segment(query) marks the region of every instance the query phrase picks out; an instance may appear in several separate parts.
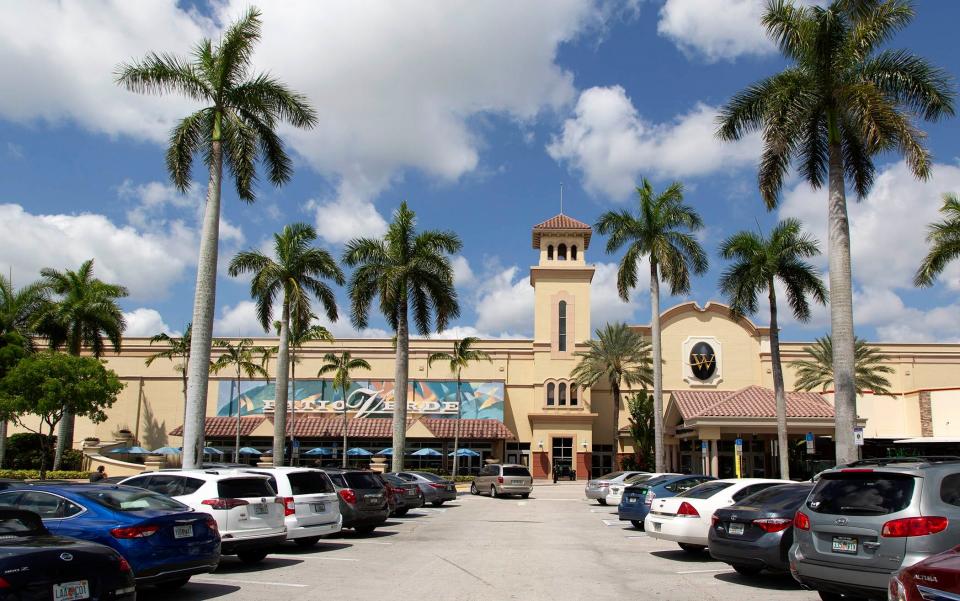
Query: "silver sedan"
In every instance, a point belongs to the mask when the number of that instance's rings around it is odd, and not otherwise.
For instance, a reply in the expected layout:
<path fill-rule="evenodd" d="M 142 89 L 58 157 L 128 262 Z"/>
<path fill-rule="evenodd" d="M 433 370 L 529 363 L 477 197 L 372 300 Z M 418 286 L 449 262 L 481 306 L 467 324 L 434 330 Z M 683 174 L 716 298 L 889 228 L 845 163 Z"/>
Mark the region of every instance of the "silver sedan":
<path fill-rule="evenodd" d="M 640 471 L 619 471 L 609 473 L 597 479 L 593 479 L 588 481 L 585 488 L 585 495 L 588 499 L 597 500 L 600 505 L 607 505 L 606 498 L 610 491 L 610 486 L 614 484 L 620 484 L 626 479 L 637 475 L 647 473 Z"/>
<path fill-rule="evenodd" d="M 425 503 L 429 503 L 437 508 L 447 501 L 451 501 L 456 499 L 457 495 L 456 487 L 454 482 L 432 473 L 412 471 L 406 472 L 395 473 L 395 475 L 408 482 L 417 484 L 423 493 Z"/>

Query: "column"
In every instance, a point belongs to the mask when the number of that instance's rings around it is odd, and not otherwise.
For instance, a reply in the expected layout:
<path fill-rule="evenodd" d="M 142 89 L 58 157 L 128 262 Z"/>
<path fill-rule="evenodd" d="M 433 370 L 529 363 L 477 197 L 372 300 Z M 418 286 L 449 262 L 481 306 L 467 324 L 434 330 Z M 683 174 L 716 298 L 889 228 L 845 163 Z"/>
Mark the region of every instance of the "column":
<path fill-rule="evenodd" d="M 719 455 L 718 440 L 710 440 L 710 475 L 717 477 L 719 477 Z"/>

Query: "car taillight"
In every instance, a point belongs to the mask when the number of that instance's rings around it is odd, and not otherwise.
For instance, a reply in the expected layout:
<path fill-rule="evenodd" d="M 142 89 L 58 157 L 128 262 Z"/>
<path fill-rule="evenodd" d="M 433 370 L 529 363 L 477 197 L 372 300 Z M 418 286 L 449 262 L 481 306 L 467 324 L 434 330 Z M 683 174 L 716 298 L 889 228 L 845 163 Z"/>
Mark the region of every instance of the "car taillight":
<path fill-rule="evenodd" d="M 295 503 L 293 497 L 282 497 L 282 502 L 284 506 L 284 515 L 286 516 L 295 515 Z"/>
<path fill-rule="evenodd" d="M 151 536 L 159 530 L 159 526 L 153 525 L 143 526 L 121 527 L 111 529 L 110 533 L 114 538 L 121 539 L 126 539 L 143 538 Z"/>
<path fill-rule="evenodd" d="M 677 517 L 700 517 L 700 515 L 696 508 L 689 503 L 684 501 L 680 506 L 677 513 Z"/>
<path fill-rule="evenodd" d="M 205 521 L 207 528 L 213 532 L 218 533 L 218 526 L 216 520 L 212 516 L 208 516 Z"/>
<path fill-rule="evenodd" d="M 504 483 L 504 479 L 502 476 L 498 476 L 497 480 L 498 484 L 502 484 Z"/>
<path fill-rule="evenodd" d="M 762 519 L 754 520 L 753 524 L 760 528 L 767 533 L 773 533 L 785 530 L 791 526 L 794 521 L 788 518 L 770 518 L 768 519 Z"/>
<path fill-rule="evenodd" d="M 0 578 L 0 589 L 3 589 L 10 588 L 10 585 L 8 581 L 1 577 Z"/>
<path fill-rule="evenodd" d="M 207 505 L 214 509 L 221 510 L 229 510 L 240 506 L 249 505 L 248 501 L 242 499 L 232 498 L 213 498 L 201 501 L 201 504 Z"/>
<path fill-rule="evenodd" d="M 347 488 L 343 488 L 338 493 L 342 500 L 351 505 L 356 503 L 357 496 L 354 490 Z"/>
<path fill-rule="evenodd" d="M 923 536 L 939 533 L 946 529 L 948 523 L 948 519 L 944 517 L 930 516 L 905 518 L 889 521 L 884 524 L 881 531 L 881 536 L 891 538 Z"/>
<path fill-rule="evenodd" d="M 716 514 L 715 514 L 711 516 L 711 527 L 715 527 L 719 524 L 720 520 Z"/>
<path fill-rule="evenodd" d="M 389 490 L 392 494 L 402 496 L 405 494 L 405 489 L 398 487 L 389 487 Z"/>
<path fill-rule="evenodd" d="M 806 531 L 810 529 L 810 521 L 808 516 L 802 512 L 798 511 L 795 515 L 794 520 L 794 524 L 795 528 Z"/>
<path fill-rule="evenodd" d="M 121 572 L 131 572 L 132 570 L 131 566 L 125 558 L 121 557 L 119 564 L 119 568 Z"/>
<path fill-rule="evenodd" d="M 656 494 L 651 491 L 646 494 L 645 500 L 645 504 L 648 505 L 652 505 L 653 500 L 656 498 Z"/>
<path fill-rule="evenodd" d="M 432 483 L 431 482 L 430 487 L 437 489 L 445 489 L 447 485 L 446 484 L 436 483 Z"/>
<path fill-rule="evenodd" d="M 874 470 L 870 468 L 847 468 L 839 470 L 844 473 L 872 473 Z"/>

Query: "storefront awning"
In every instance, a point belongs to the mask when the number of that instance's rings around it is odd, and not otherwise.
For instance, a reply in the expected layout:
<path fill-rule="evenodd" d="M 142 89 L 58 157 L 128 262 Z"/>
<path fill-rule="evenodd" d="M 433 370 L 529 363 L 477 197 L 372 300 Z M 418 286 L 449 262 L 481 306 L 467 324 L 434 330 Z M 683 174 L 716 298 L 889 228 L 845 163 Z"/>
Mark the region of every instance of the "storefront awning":
<path fill-rule="evenodd" d="M 426 437 L 445 439 L 454 437 L 456 422 L 460 422 L 459 435 L 462 439 L 481 440 L 512 440 L 516 437 L 502 421 L 492 419 L 424 418 L 407 420 L 407 431 L 411 430 L 416 423 L 418 432 Z M 287 418 L 287 435 L 292 434 L 298 438 L 331 438 L 343 436 L 343 421 L 341 417 L 310 417 L 298 415 L 294 420 Z M 392 437 L 393 422 L 392 418 L 356 418 L 347 420 L 347 437 L 357 439 L 383 439 Z M 240 418 L 240 435 L 245 437 L 254 436 L 273 436 L 273 417 L 257 416 L 248 416 Z M 236 417 L 207 417 L 205 423 L 205 436 L 209 438 L 235 436 L 237 428 Z M 182 426 L 170 432 L 170 436 L 182 436 Z"/>

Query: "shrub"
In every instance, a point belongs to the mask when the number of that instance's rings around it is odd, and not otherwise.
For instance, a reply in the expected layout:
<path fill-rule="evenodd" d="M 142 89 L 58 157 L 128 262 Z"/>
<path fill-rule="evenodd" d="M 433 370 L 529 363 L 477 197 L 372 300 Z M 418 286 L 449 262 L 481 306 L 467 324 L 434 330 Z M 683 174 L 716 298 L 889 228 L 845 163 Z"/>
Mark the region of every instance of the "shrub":
<path fill-rule="evenodd" d="M 41 438 L 45 439 L 47 451 L 47 465 L 52 465 L 56 443 L 56 437 L 34 433 L 18 433 L 7 437 L 4 468 L 19 470 L 38 470 L 40 466 L 41 450 Z"/>
<path fill-rule="evenodd" d="M 39 478 L 39 470 L 21 469 L 2 469 L 0 472 L 0 478 L 19 480 L 34 480 Z M 69 480 L 72 479 L 88 479 L 90 472 L 84 471 L 77 471 L 73 470 L 69 471 L 59 470 L 61 471 L 47 471 L 47 479 Z"/>

